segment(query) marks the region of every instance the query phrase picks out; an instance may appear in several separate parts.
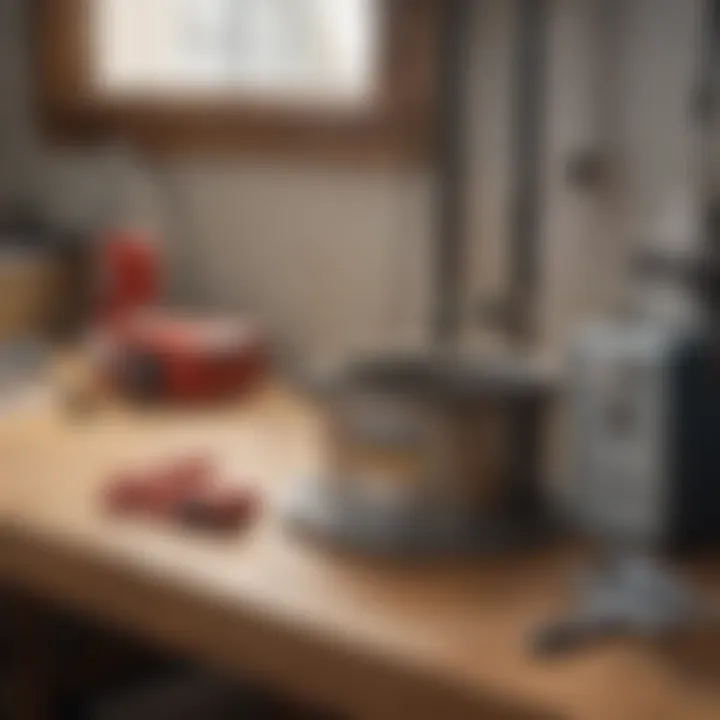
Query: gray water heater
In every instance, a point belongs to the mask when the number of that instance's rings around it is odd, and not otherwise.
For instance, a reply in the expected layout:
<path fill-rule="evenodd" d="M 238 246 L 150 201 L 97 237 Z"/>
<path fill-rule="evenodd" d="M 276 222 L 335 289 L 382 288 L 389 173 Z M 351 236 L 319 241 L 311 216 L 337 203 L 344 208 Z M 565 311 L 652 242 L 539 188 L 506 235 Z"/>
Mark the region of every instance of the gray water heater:
<path fill-rule="evenodd" d="M 682 550 L 714 545 L 720 541 L 720 346 L 715 347 L 710 335 L 689 328 L 673 329 L 655 322 L 640 323 L 607 322 L 589 326 L 575 341 L 569 356 L 570 424 L 572 463 L 569 503 L 573 517 L 587 531 L 605 541 L 637 545 L 644 548 Z"/>

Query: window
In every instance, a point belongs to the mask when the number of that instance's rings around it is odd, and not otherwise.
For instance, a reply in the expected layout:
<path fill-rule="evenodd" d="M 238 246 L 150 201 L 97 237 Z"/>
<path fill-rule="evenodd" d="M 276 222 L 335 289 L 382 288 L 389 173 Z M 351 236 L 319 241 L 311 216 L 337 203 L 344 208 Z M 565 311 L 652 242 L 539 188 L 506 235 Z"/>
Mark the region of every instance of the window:
<path fill-rule="evenodd" d="M 434 17 L 439 0 L 41 0 L 38 21 L 42 54 L 41 81 L 44 112 L 50 129 L 77 139 L 95 134 L 111 139 L 126 138 L 157 148 L 212 147 L 267 151 L 271 149 L 300 152 L 402 160 L 422 157 L 428 149 L 432 115 L 435 59 Z"/>
<path fill-rule="evenodd" d="M 97 91 L 117 96 L 154 95 L 229 93 L 249 98 L 260 97 L 279 103 L 288 102 L 357 108 L 371 101 L 378 88 L 378 41 L 382 25 L 379 0 L 176 0 L 96 0 L 92 4 L 93 51 L 93 81 Z M 143 34 L 149 41 L 137 42 Z"/>

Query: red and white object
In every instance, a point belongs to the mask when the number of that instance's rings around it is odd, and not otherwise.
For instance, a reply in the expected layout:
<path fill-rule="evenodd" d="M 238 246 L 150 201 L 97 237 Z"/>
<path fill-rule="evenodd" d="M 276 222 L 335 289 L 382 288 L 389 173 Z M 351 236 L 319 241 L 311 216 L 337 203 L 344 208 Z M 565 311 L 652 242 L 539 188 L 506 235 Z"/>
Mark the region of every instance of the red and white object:
<path fill-rule="evenodd" d="M 150 237 L 138 232 L 117 230 L 106 235 L 99 248 L 96 358 L 102 374 L 119 394 L 137 399 L 164 402 L 198 403 L 226 399 L 243 393 L 256 385 L 268 368 L 270 355 L 264 335 L 256 324 L 244 318 L 195 315 L 164 309 L 159 306 L 162 282 L 161 257 Z"/>
<path fill-rule="evenodd" d="M 203 529 L 222 531 L 238 530 L 255 522 L 260 514 L 261 505 L 259 493 L 247 483 L 231 483 L 221 476 L 211 459 L 201 456 L 189 456 L 150 468 L 121 472 L 110 477 L 104 489 L 103 502 L 106 510 L 114 515 L 144 517 L 180 523 Z"/>
<path fill-rule="evenodd" d="M 112 384 L 124 394 L 140 399 L 182 402 L 201 402 L 223 400 L 240 394 L 254 387 L 265 374 L 269 361 L 269 353 L 262 334 L 252 323 L 231 318 L 178 316 L 161 310 L 152 310 L 133 315 L 117 325 L 108 340 L 107 371 Z"/>

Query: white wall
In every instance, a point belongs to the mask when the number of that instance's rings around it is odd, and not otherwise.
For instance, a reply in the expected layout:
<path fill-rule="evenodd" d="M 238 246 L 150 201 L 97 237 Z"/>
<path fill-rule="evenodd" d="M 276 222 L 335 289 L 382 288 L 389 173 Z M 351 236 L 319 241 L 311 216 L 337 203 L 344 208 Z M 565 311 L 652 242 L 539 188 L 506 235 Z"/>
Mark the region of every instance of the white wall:
<path fill-rule="evenodd" d="M 578 323 L 591 316 L 614 311 L 621 300 L 629 295 L 628 260 L 640 239 L 657 246 L 691 247 L 697 236 L 697 134 L 688 118 L 688 105 L 698 66 L 700 17 L 704 0 L 550 0 L 547 142 L 545 146 L 542 223 L 542 294 L 537 307 L 537 325 L 542 344 L 553 353 L 561 348 Z M 472 155 L 473 179 L 471 211 L 472 247 L 468 272 L 470 302 L 502 291 L 507 258 L 507 195 L 511 174 L 509 154 L 511 51 L 507 41 L 513 22 L 513 2 L 483 0 L 478 14 L 475 75 L 471 91 L 475 131 Z M 607 182 L 595 191 L 582 190 L 566 182 L 566 163 L 575 152 L 596 149 L 607 161 Z M 468 306 L 467 335 L 471 346 L 492 347 L 492 334 L 477 327 Z M 679 293 L 663 288 L 661 292 L 645 293 L 645 305 L 658 312 L 660 295 L 674 307 Z"/>
<path fill-rule="evenodd" d="M 618 74 L 617 193 L 616 214 L 619 234 L 625 239 L 628 253 L 643 244 L 673 251 L 696 250 L 700 227 L 699 180 L 698 129 L 692 118 L 691 108 L 700 62 L 701 47 L 700 34 L 704 0 L 633 0 L 633 3 L 619 3 L 622 21 L 619 27 L 617 53 L 622 72 Z M 649 312 L 667 315 L 682 309 L 684 295 L 673 282 L 660 282 L 643 293 L 644 305 Z"/>

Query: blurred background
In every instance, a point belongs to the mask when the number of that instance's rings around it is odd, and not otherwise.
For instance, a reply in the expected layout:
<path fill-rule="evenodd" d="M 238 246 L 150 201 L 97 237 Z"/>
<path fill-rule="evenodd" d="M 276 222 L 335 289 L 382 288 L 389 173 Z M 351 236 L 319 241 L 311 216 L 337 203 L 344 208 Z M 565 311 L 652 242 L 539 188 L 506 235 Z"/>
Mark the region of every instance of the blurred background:
<path fill-rule="evenodd" d="M 431 300 L 432 177 L 422 162 L 393 168 L 370 162 L 294 162 L 292 155 L 224 152 L 211 157 L 170 157 L 162 162 L 182 196 L 189 221 L 185 242 L 164 238 L 164 252 L 182 301 L 256 311 L 305 355 L 342 354 L 394 343 L 417 346 L 426 342 Z M 686 110 L 696 73 L 701 2 L 558 0 L 549 3 L 549 50 L 542 195 L 542 296 L 537 310 L 540 342 L 551 350 L 559 348 L 573 323 L 588 313 L 601 312 L 617 301 L 626 258 L 636 242 L 690 243 L 697 217 L 690 168 L 695 136 Z M 367 101 L 378 82 L 378 51 L 382 22 L 377 2 L 347 2 L 342 17 L 322 3 L 269 3 L 253 17 L 253 3 L 181 3 L 168 14 L 163 2 L 143 3 L 141 28 L 133 26 L 134 3 L 97 3 L 97 41 L 103 43 L 94 77 L 110 93 L 169 93 L 191 85 L 190 95 L 241 90 L 269 82 L 263 93 L 304 98 L 310 103 L 352 106 Z M 513 164 L 511 142 L 513 1 L 477 0 L 472 16 L 472 58 L 464 91 L 468 97 L 468 257 L 463 269 L 467 284 L 463 312 L 463 342 L 470 346 L 493 343 L 493 337 L 477 320 L 476 305 L 502 293 L 510 223 L 507 210 Z M 53 146 L 41 141 L 36 68 L 38 57 L 31 21 L 31 2 L 3 0 L 1 7 L 2 205 L 8 212 L 27 203 L 51 221 L 70 226 L 96 223 L 108 203 L 107 190 L 97 179 L 108 176 L 107 159 L 81 147 Z M 141 170 L 130 170 L 113 198 L 118 214 L 139 225 L 161 228 L 167 221 L 152 183 Z M 567 165 L 575 155 L 601 153 L 609 180 L 591 191 L 567 181 Z M 252 44 L 234 42 L 244 12 L 253 18 Z M 168 18 L 151 42 L 143 42 L 143 33 L 156 33 L 157 17 Z"/>
<path fill-rule="evenodd" d="M 300 487 L 288 518 L 365 547 L 456 550 L 510 535 L 529 550 L 528 529 L 544 533 L 571 504 L 576 535 L 633 554 L 675 539 L 675 509 L 695 529 L 720 517 L 714 438 L 720 398 L 713 372 L 718 327 L 703 327 L 697 347 L 669 332 L 698 317 L 697 289 L 715 320 L 720 275 L 718 253 L 717 79 L 720 3 L 703 0 L 0 0 L 0 403 L 4 407 L 19 374 L 34 381 L 59 352 L 81 354 L 91 370 L 67 372 L 60 381 L 68 422 L 41 452 L 24 436 L 25 468 L 57 456 L 70 467 L 86 454 L 110 513 L 144 513 L 161 522 L 243 529 L 263 517 L 264 502 L 285 519 L 270 484 L 228 485 L 211 455 L 226 455 L 236 428 L 246 428 L 236 461 L 279 474 L 291 424 L 271 391 L 267 411 L 251 392 L 268 385 L 305 389 L 326 430 L 327 488 Z M 18 696 L 19 717 L 325 717 L 269 690 L 240 686 L 80 616 L 29 604 L 11 588 L 7 612 L 24 630 L 8 644 L 25 647 L 28 627 L 69 667 L 78 668 L 53 715 Z M 672 581 L 632 562 L 600 580 L 589 607 L 647 628 L 670 627 L 687 607 Z M 157 429 L 175 454 L 140 478 L 107 465 L 102 433 L 70 422 L 117 396 L 142 403 L 113 462 L 139 454 Z M 28 485 L 18 472 L 0 492 L 0 539 L 3 513 L 37 531 L 37 508 L 70 527 L 78 518 L 52 506 L 37 473 Z M 445 653 L 442 613 L 455 608 L 458 575 L 446 610 L 427 602 L 416 615 Z M 37 685 L 42 651 L 14 664 L 20 688 Z M 90 518 L 91 547 L 116 540 L 117 525 Z M 198 416 L 209 457 L 188 457 Z M 223 402 L 234 397 L 251 421 L 228 420 Z M 321 388 L 315 368 L 350 367 Z M 586 331 L 590 341 L 576 345 L 576 365 L 566 366 L 568 348 Z M 666 501 L 680 485 L 691 489 L 687 504 Z M 594 333 L 590 318 L 609 318 L 610 331 Z M 159 404 L 169 415 L 143 415 L 147 402 Z M 21 457 L 7 441 L 0 462 Z"/>

